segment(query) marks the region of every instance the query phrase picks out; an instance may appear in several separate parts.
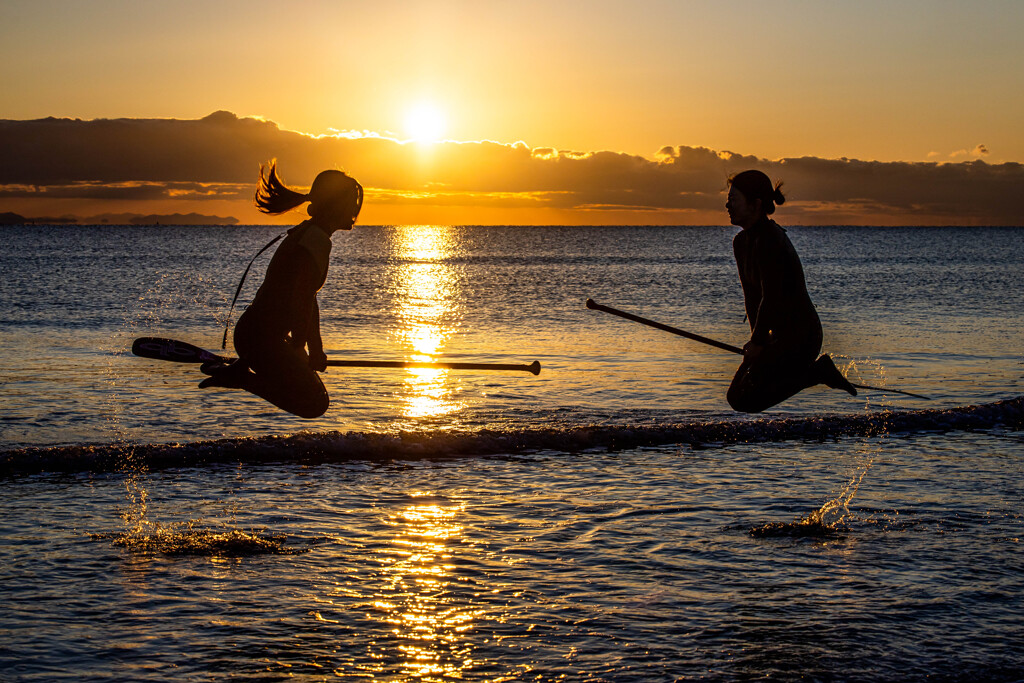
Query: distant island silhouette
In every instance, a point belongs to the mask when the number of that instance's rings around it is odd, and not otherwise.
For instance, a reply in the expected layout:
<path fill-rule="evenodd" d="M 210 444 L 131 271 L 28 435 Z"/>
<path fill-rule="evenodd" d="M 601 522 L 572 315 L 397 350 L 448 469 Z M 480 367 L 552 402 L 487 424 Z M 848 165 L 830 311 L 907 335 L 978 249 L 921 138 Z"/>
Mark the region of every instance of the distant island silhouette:
<path fill-rule="evenodd" d="M 155 214 L 105 214 L 89 217 L 64 216 L 60 217 L 27 217 L 11 212 L 0 213 L 0 225 L 19 225 L 26 224 L 49 225 L 55 224 L 90 225 L 163 225 L 186 226 L 213 225 L 235 225 L 239 223 L 237 218 L 205 215 L 196 213 L 180 214 L 181 213 L 159 215 Z"/>

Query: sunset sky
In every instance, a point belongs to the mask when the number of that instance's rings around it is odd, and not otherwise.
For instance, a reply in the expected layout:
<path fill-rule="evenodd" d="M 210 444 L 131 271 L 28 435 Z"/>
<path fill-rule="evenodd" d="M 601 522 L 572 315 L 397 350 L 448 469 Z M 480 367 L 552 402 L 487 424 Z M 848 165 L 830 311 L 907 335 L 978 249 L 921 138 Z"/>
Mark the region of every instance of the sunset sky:
<path fill-rule="evenodd" d="M 286 181 L 301 187 L 322 167 L 344 168 L 368 187 L 364 223 L 723 223 L 724 181 L 729 173 L 755 166 L 786 182 L 793 203 L 785 206 L 791 223 L 1022 223 L 1019 210 L 1003 197 L 1024 192 L 1024 2 L 1014 0 L 845 2 L 636 0 L 632 2 L 290 2 L 3 0 L 0 11 L 0 141 L 8 151 L 0 161 L 0 210 L 36 216 L 193 212 L 234 217 L 244 223 L 266 221 L 247 204 L 260 162 L 277 156 Z M 122 133 L 99 134 L 96 119 L 136 120 L 130 149 L 117 149 Z M 60 135 L 27 122 L 48 117 L 66 118 Z M 193 135 L 200 119 L 218 128 Z"/>

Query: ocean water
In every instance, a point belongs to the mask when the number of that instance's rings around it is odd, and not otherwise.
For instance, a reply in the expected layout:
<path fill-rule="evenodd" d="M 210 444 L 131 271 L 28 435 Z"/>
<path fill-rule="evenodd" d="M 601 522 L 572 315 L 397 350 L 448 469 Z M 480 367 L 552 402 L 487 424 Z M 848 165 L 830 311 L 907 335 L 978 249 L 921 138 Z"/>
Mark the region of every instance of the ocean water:
<path fill-rule="evenodd" d="M 587 298 L 739 346 L 748 336 L 727 228 L 361 227 L 336 237 L 330 277 L 319 298 L 325 346 L 331 358 L 541 363 L 541 375 L 494 371 L 333 369 L 324 376 L 332 408 L 316 421 L 292 417 L 240 391 L 198 389 L 197 367 L 132 357 L 128 348 L 138 336 L 167 336 L 218 350 L 234 288 L 249 259 L 280 227 L 0 227 L 0 515 L 0 679 L 5 680 L 514 680 L 1024 680 L 1024 484 L 1024 287 L 1024 228 L 791 228 L 825 331 L 824 347 L 855 382 L 883 388 L 855 397 L 819 386 L 758 417 L 733 413 L 723 399 L 737 356 L 584 307 Z M 256 290 L 268 257 L 257 259 L 232 320 Z M 883 390 L 888 387 L 930 396 L 926 401 Z"/>

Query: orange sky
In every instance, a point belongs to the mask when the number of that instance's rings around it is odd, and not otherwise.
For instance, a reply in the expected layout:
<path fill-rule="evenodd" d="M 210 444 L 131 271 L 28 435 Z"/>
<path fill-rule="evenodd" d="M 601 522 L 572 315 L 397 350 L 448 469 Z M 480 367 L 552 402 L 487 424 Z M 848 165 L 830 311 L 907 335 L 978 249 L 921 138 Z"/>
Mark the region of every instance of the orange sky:
<path fill-rule="evenodd" d="M 641 0 L 634 2 L 314 2 L 212 1 L 157 4 L 100 0 L 7 0 L 0 9 L 0 116 L 22 153 L 0 161 L 0 210 L 39 216 L 196 212 L 252 222 L 265 220 L 246 204 L 259 162 L 277 156 L 290 183 L 308 185 L 319 163 L 348 169 L 367 185 L 366 223 L 722 223 L 724 176 L 745 163 L 786 181 L 792 197 L 782 221 L 941 223 L 1018 222 L 998 192 L 1021 192 L 1019 162 L 1024 161 L 1024 48 L 1017 34 L 1024 21 L 1024 4 L 1014 0 L 865 2 L 852 3 Z M 221 139 L 182 143 L 221 171 L 205 181 L 241 185 L 233 194 L 174 190 L 166 183 L 204 180 L 160 175 L 172 160 L 148 155 L 148 168 L 114 169 L 123 153 L 103 154 L 110 163 L 61 174 L 68 152 L 32 142 L 15 123 L 52 116 L 83 119 L 157 119 L 184 124 L 223 110 L 271 122 L 255 147 L 239 148 L 240 127 L 223 126 Z M 96 143 L 96 129 L 65 130 L 83 148 Z M 418 134 L 459 142 L 399 145 Z M 50 171 L 34 179 L 18 169 L 43 163 Z M 409 117 L 421 105 L 434 114 L 433 132 L 423 129 L 431 116 Z M 324 135 L 364 136 L 345 145 Z M 879 187 L 879 174 L 898 186 Z"/>

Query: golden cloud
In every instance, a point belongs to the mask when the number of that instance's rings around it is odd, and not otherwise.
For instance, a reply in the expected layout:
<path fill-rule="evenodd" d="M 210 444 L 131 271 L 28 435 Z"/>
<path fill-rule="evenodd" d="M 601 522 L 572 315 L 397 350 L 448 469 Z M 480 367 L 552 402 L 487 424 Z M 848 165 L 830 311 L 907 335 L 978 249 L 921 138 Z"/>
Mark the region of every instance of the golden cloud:
<path fill-rule="evenodd" d="M 538 222 L 548 210 L 562 222 L 574 212 L 579 222 L 600 222 L 613 212 L 617 221 L 634 213 L 641 222 L 721 223 L 727 177 L 745 168 L 758 168 L 784 183 L 789 197 L 783 220 L 790 223 L 957 224 L 1021 224 L 1017 199 L 1024 188 L 1024 167 L 1018 163 L 988 164 L 980 159 L 988 150 L 979 144 L 966 162 L 883 162 L 808 157 L 766 160 L 725 150 L 665 145 L 650 158 L 610 151 L 571 151 L 486 141 L 423 144 L 403 142 L 367 131 L 311 136 L 281 129 L 272 122 L 219 111 L 199 120 L 155 119 L 0 121 L 0 202 L 40 200 L 123 201 L 174 201 L 191 211 L 208 202 L 236 202 L 249 221 L 255 216 L 248 207 L 260 163 L 276 158 L 286 182 L 302 188 L 322 169 L 339 168 L 353 174 L 367 189 L 367 207 L 383 218 L 388 207 L 431 207 L 431 217 L 448 215 L 439 209 L 463 209 L 448 222 L 474 222 L 472 208 L 507 209 L 506 222 Z"/>

